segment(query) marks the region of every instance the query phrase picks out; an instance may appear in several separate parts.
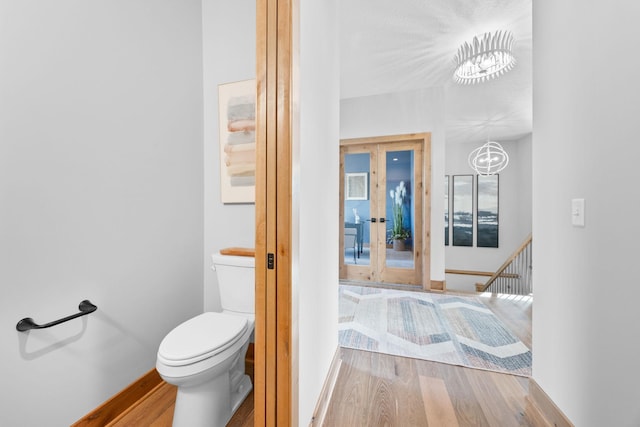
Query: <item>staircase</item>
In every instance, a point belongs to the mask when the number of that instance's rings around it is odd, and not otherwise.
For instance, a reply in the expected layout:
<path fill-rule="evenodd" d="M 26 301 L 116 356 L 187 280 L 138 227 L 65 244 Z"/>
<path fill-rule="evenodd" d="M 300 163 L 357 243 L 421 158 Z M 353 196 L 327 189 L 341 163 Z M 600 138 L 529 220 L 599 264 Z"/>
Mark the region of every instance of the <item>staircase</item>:
<path fill-rule="evenodd" d="M 490 278 L 486 283 L 476 283 L 476 289 L 479 292 L 484 292 L 508 294 L 521 295 L 532 295 L 532 234 L 530 234 L 521 245 Z"/>

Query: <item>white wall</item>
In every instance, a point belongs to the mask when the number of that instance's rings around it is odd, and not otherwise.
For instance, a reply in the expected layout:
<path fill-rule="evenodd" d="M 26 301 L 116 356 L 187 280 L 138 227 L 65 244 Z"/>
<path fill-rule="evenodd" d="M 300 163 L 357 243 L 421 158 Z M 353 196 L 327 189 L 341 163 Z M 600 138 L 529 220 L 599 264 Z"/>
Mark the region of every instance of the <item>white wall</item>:
<path fill-rule="evenodd" d="M 445 139 L 443 123 L 444 99 L 444 88 L 433 88 L 419 91 L 412 91 L 354 98 L 342 99 L 340 103 L 340 139 L 361 137 L 378 136 L 426 132 L 431 132 L 432 191 L 431 218 L 431 280 L 444 280 L 445 257 L 443 249 L 444 235 L 443 223 L 444 211 L 443 203 L 437 203 L 444 198 L 445 152 L 444 143 Z"/>
<path fill-rule="evenodd" d="M 337 346 L 338 298 L 338 219 L 339 201 L 337 196 L 339 187 L 339 90 L 337 0 L 308 0 L 299 2 L 299 48 L 298 69 L 294 79 L 294 98 L 300 101 L 294 108 L 299 116 L 299 128 L 294 131 L 293 196 L 293 284 L 297 318 L 298 346 L 293 352 L 298 357 L 299 375 L 298 396 L 299 426 L 308 426 Z"/>
<path fill-rule="evenodd" d="M 535 304 L 533 315 L 533 377 L 576 426 L 640 426 L 640 390 L 638 386 L 637 363 L 640 346 L 638 303 L 640 296 L 636 269 L 640 233 L 634 222 L 640 215 L 637 172 L 638 106 L 640 84 L 635 67 L 628 65 L 629 52 L 636 51 L 640 32 L 637 23 L 640 12 L 640 4 L 623 0 L 589 2 L 589 7 L 577 0 L 560 2 L 534 2 L 534 73 L 533 211 Z M 586 226 L 579 229 L 571 225 L 571 198 L 585 198 Z"/>
<path fill-rule="evenodd" d="M 58 426 L 71 424 L 154 366 L 158 344 L 172 327 L 201 310 L 203 222 L 201 12 L 200 1 L 123 1 L 2 1 L 0 2 L 0 243 L 0 325 L 0 377 L 0 426 Z M 82 299 L 89 299 L 98 306 L 98 312 L 50 329 L 19 333 L 14 328 L 19 319 L 29 316 L 42 323 L 74 313 Z"/>
<path fill-rule="evenodd" d="M 521 244 L 531 231 L 532 193 L 532 183 L 531 134 L 517 141 L 499 141 L 507 152 L 510 158 L 509 164 L 499 175 L 499 248 L 489 248 L 445 246 L 446 269 L 496 271 L 504 262 Z M 483 141 L 471 143 L 450 144 L 446 146 L 446 162 L 445 173 L 451 177 L 455 175 L 469 175 L 474 173 L 468 165 L 468 156 L 471 151 L 481 145 Z M 452 290 L 475 291 L 475 282 L 486 282 L 488 277 L 446 274 L 446 288 Z M 474 182 L 474 206 L 477 200 L 475 194 L 476 188 Z"/>
<path fill-rule="evenodd" d="M 221 310 L 215 272 L 211 270 L 211 254 L 223 248 L 234 246 L 255 247 L 255 204 L 222 204 L 220 194 L 220 175 L 218 107 L 218 85 L 243 80 L 255 78 L 256 39 L 256 0 L 236 0 L 227 2 L 223 1 L 202 0 L 203 38 L 204 92 L 204 250 L 204 288 L 205 302 L 204 309 L 208 311 L 217 311 Z"/>

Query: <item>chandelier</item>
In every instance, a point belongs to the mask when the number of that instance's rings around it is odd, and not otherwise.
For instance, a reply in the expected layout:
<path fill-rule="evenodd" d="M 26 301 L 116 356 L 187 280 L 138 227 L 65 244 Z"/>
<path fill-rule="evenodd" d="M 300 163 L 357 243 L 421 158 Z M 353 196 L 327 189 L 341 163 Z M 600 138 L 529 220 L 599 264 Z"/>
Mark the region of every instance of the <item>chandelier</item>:
<path fill-rule="evenodd" d="M 479 38 L 475 36 L 471 44 L 466 42 L 459 48 L 457 53 L 454 58 L 456 66 L 454 77 L 457 83 L 464 84 L 473 84 L 490 80 L 499 76 L 509 71 L 514 67 L 516 62 L 512 50 L 514 43 L 513 35 L 508 31 L 499 31 L 493 34 L 487 32 Z"/>
<path fill-rule="evenodd" d="M 507 153 L 499 143 L 492 141 L 488 141 L 488 142 L 474 150 L 470 154 L 468 158 L 469 166 L 473 169 L 480 175 L 493 175 L 503 170 L 508 165 L 509 157 Z"/>

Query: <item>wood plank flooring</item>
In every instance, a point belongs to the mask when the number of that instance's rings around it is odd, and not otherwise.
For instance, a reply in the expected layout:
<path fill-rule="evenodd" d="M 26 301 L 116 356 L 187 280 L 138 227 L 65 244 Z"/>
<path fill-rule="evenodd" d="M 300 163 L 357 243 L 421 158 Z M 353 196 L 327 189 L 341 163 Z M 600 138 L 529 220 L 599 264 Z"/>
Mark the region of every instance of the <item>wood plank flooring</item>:
<path fill-rule="evenodd" d="M 527 347 L 532 348 L 532 331 L 531 324 L 533 304 L 533 298 L 529 296 L 511 295 L 481 294 L 480 298 L 509 329 L 512 333 L 524 343 Z"/>
<path fill-rule="evenodd" d="M 528 378 L 449 365 L 433 362 L 349 349 L 341 349 L 342 365 L 323 426 L 446 426 L 498 426 L 502 427 L 531 425 L 524 419 L 525 399 L 528 392 Z"/>
<path fill-rule="evenodd" d="M 403 427 L 443 427 L 486 426 L 491 427 L 532 426 L 524 415 L 528 384 L 528 378 L 420 360 L 350 349 L 340 349 L 341 367 L 323 425 L 327 427 L 376 427 L 380 426 Z M 171 427 L 176 388 L 163 382 L 141 402 L 122 414 L 109 425 L 113 427 L 131 427 L 136 426 Z M 531 322 L 532 302 L 530 298 L 511 298 L 502 296 L 488 295 L 482 299 L 525 345 L 531 346 Z M 253 427 L 253 391 L 234 415 L 228 426 L 235 427 Z"/>
<path fill-rule="evenodd" d="M 324 426 L 415 426 L 428 427 L 485 426 L 494 427 L 527 426 L 531 425 L 524 415 L 528 390 L 528 378 L 493 372 L 383 354 L 342 348 L 340 354 L 342 364 L 325 419 Z M 487 305 L 523 343 L 531 348 L 531 327 L 532 299 L 527 297 L 515 297 L 486 294 L 480 297 Z"/>

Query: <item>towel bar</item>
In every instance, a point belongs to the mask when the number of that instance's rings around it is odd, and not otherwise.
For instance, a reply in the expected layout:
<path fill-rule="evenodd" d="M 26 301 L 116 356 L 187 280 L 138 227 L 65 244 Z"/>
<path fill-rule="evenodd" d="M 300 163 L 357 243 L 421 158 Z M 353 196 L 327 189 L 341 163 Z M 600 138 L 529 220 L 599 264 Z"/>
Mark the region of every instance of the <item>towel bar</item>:
<path fill-rule="evenodd" d="M 17 330 L 22 332 L 27 331 L 33 329 L 40 329 L 47 328 L 66 322 L 75 318 L 83 316 L 93 312 L 97 310 L 97 306 L 93 304 L 88 300 L 83 300 L 79 305 L 80 312 L 42 325 L 37 324 L 32 318 L 24 318 L 19 321 L 16 326 Z"/>

